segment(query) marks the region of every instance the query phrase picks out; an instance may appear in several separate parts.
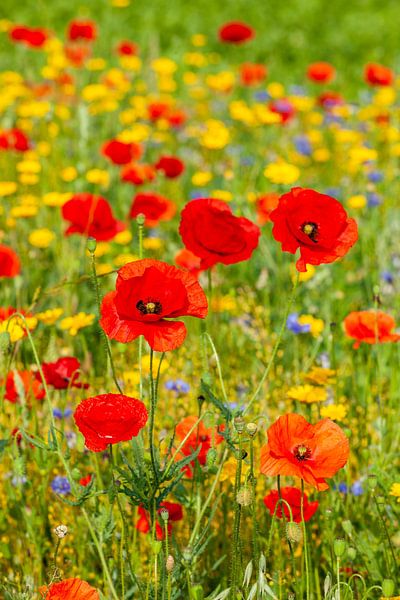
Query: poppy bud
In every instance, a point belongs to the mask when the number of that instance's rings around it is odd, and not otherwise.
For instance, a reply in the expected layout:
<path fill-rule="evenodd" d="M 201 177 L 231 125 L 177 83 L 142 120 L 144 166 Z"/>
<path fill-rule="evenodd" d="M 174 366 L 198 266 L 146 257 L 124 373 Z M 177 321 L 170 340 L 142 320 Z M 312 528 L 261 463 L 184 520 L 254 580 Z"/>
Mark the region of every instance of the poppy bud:
<path fill-rule="evenodd" d="M 196 585 L 191 588 L 192 596 L 193 600 L 203 600 L 204 598 L 204 594 L 203 587 L 200 585 Z"/>
<path fill-rule="evenodd" d="M 67 526 L 63 525 L 58 525 L 54 530 L 55 533 L 58 538 L 61 539 L 65 537 L 67 535 L 68 531 L 68 530 Z"/>
<path fill-rule="evenodd" d="M 298 524 L 293 521 L 291 521 L 286 524 L 286 535 L 287 539 L 291 542 L 297 543 L 301 542 L 302 538 L 302 532 L 301 528 Z"/>
<path fill-rule="evenodd" d="M 256 435 L 258 428 L 256 423 L 251 422 L 246 425 L 246 429 L 248 434 L 252 437 L 253 437 Z"/>
<path fill-rule="evenodd" d="M 368 478 L 368 487 L 372 493 L 375 489 L 378 483 L 377 478 L 375 475 L 370 475 Z"/>
<path fill-rule="evenodd" d="M 162 542 L 158 540 L 152 540 L 151 545 L 152 551 L 154 555 L 158 555 L 162 547 Z"/>
<path fill-rule="evenodd" d="M 357 552 L 355 548 L 353 547 L 349 547 L 347 551 L 347 555 L 350 560 L 354 560 L 356 558 Z"/>
<path fill-rule="evenodd" d="M 168 522 L 169 518 L 169 512 L 164 506 L 162 509 L 161 507 L 160 513 L 159 513 L 161 517 L 164 522 Z"/>
<path fill-rule="evenodd" d="M 0 333 L 0 353 L 8 353 L 11 345 L 10 335 L 8 331 L 4 331 Z"/>
<path fill-rule="evenodd" d="M 334 553 L 337 558 L 339 558 L 343 556 L 346 550 L 347 544 L 345 540 L 341 538 L 338 538 L 334 540 L 334 546 L 333 544 Z"/>
<path fill-rule="evenodd" d="M 206 461 L 206 463 L 207 467 L 211 467 L 214 466 L 217 457 L 217 453 L 215 449 L 211 447 L 207 454 Z"/>
<path fill-rule="evenodd" d="M 384 579 L 382 583 L 382 591 L 383 595 L 385 598 L 389 598 L 393 596 L 394 590 L 394 581 L 391 579 Z"/>
<path fill-rule="evenodd" d="M 88 237 L 87 242 L 87 250 L 88 250 L 90 254 L 94 254 L 96 250 L 97 246 L 97 242 L 95 238 L 93 237 Z"/>
<path fill-rule="evenodd" d="M 190 563 L 192 559 L 192 548 L 193 547 L 189 546 L 184 549 L 182 554 L 183 558 L 183 559 L 186 563 Z"/>
<path fill-rule="evenodd" d="M 245 426 L 245 422 L 242 416 L 238 416 L 234 418 L 234 424 L 236 431 L 240 434 L 242 434 L 244 430 Z"/>
<path fill-rule="evenodd" d="M 169 555 L 166 560 L 166 569 L 168 573 L 171 573 L 174 568 L 175 564 L 175 561 L 172 555 Z"/>
<path fill-rule="evenodd" d="M 351 535 L 352 531 L 352 524 L 350 520 L 346 520 L 342 522 L 342 526 L 345 532 L 349 535 Z"/>
<path fill-rule="evenodd" d="M 238 492 L 236 498 L 237 503 L 243 506 L 248 506 L 251 504 L 253 497 L 252 491 L 250 488 L 243 486 Z"/>
<path fill-rule="evenodd" d="M 136 216 L 136 221 L 139 226 L 143 226 L 145 222 L 145 215 L 142 213 L 141 213 Z"/>

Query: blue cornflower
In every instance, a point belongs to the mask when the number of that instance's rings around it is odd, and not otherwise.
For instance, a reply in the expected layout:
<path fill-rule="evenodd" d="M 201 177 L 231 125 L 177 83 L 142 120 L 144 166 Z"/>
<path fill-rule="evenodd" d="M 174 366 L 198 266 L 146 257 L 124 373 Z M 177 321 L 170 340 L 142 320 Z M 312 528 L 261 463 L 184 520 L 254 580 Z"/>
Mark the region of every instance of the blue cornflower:
<path fill-rule="evenodd" d="M 62 495 L 66 495 L 70 493 L 71 491 L 71 487 L 69 482 L 67 478 L 62 476 L 55 476 L 51 483 L 51 489 L 56 493 Z"/>
<path fill-rule="evenodd" d="M 190 390 L 190 386 L 188 383 L 181 379 L 178 379 L 174 380 L 170 380 L 166 381 L 165 385 L 166 389 L 170 391 L 174 391 L 177 394 L 185 394 L 189 392 Z"/>
<path fill-rule="evenodd" d="M 303 325 L 298 322 L 298 313 L 292 313 L 288 316 L 286 324 L 287 329 L 291 331 L 296 334 L 304 333 L 308 333 L 310 330 L 310 326 L 309 324 L 305 324 Z"/>
<path fill-rule="evenodd" d="M 383 179 L 383 174 L 379 171 L 372 171 L 368 173 L 368 179 L 370 182 L 377 183 L 381 182 Z"/>
<path fill-rule="evenodd" d="M 363 494 L 363 488 L 362 484 L 360 480 L 358 480 L 354 482 L 351 487 L 351 493 L 355 496 L 359 496 Z"/>
<path fill-rule="evenodd" d="M 304 156 L 310 156 L 312 153 L 312 148 L 311 144 L 307 136 L 302 135 L 304 136 L 297 136 L 294 138 L 294 142 L 296 149 L 298 153 Z"/>
<path fill-rule="evenodd" d="M 374 192 L 371 192 L 367 193 L 367 201 L 368 207 L 374 207 L 379 206 L 382 202 L 382 201 L 379 195 Z"/>
<path fill-rule="evenodd" d="M 387 283 L 392 284 L 394 283 L 394 275 L 389 271 L 385 271 L 381 272 L 381 279 Z"/>

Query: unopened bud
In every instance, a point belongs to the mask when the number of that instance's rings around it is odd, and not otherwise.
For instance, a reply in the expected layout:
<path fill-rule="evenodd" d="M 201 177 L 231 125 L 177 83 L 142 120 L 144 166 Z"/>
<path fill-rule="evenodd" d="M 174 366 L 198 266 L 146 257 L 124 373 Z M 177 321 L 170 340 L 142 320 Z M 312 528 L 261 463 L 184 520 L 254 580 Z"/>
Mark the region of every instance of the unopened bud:
<path fill-rule="evenodd" d="M 86 245 L 88 250 L 90 254 L 94 254 L 96 250 L 97 246 L 97 242 L 95 238 L 91 237 L 88 237 Z"/>
<path fill-rule="evenodd" d="M 394 590 L 394 581 L 391 579 L 384 579 L 382 583 L 382 591 L 383 595 L 385 598 L 389 598 L 393 596 Z"/>
<path fill-rule="evenodd" d="M 154 555 L 158 555 L 161 550 L 162 546 L 162 542 L 158 540 L 152 540 L 151 545 L 152 551 Z"/>
<path fill-rule="evenodd" d="M 302 532 L 301 528 L 298 524 L 293 521 L 289 521 L 291 522 L 286 523 L 286 535 L 287 539 L 291 542 L 297 543 L 301 542 L 302 538 Z"/>
<path fill-rule="evenodd" d="M 191 548 L 193 547 L 189 546 L 185 548 L 184 549 L 182 555 L 185 562 L 189 563 L 190 561 L 191 563 L 193 549 Z"/>
<path fill-rule="evenodd" d="M 334 546 L 333 544 L 334 553 L 337 558 L 339 558 L 343 556 L 346 550 L 347 546 L 347 544 L 345 540 L 341 538 L 338 538 L 334 540 Z"/>
<path fill-rule="evenodd" d="M 242 416 L 238 416 L 234 418 L 234 424 L 236 431 L 240 434 L 242 434 L 244 430 L 245 426 L 245 421 Z"/>
<path fill-rule="evenodd" d="M 160 513 L 159 513 L 161 517 L 164 522 L 167 522 L 169 518 L 169 512 L 164 506 L 162 509 L 161 507 Z"/>
<path fill-rule="evenodd" d="M 68 531 L 68 530 L 67 526 L 63 525 L 58 525 L 54 530 L 55 533 L 58 538 L 61 539 L 65 537 L 67 535 Z"/>
<path fill-rule="evenodd" d="M 168 573 L 171 573 L 174 568 L 175 564 L 175 561 L 172 555 L 169 555 L 166 560 L 166 569 Z"/>
<path fill-rule="evenodd" d="M 246 429 L 248 434 L 252 437 L 253 437 L 256 435 L 258 428 L 257 424 L 252 422 L 246 425 Z"/>
<path fill-rule="evenodd" d="M 237 503 L 243 506 L 248 506 L 251 504 L 253 497 L 252 491 L 250 488 L 243 486 L 237 493 L 236 499 Z"/>
<path fill-rule="evenodd" d="M 374 491 L 376 489 L 378 481 L 377 482 L 377 477 L 374 475 L 370 475 L 368 478 L 368 489 L 369 487 L 370 491 Z"/>

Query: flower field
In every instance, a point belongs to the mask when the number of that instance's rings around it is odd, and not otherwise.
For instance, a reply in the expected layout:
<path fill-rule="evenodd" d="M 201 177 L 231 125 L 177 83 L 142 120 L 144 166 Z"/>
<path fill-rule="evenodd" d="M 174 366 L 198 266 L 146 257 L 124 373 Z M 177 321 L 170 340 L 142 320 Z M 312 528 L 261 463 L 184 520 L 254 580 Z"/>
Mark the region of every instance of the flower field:
<path fill-rule="evenodd" d="M 0 14 L 0 596 L 3 600 L 361 600 L 400 596 L 400 373 L 400 255 L 399 244 L 400 106 L 395 2 L 357 1 L 352 5 L 292 0 L 287 3 L 199 3 L 198 11 L 181 0 L 140 5 L 133 0 L 35 3 L 4 1 Z"/>

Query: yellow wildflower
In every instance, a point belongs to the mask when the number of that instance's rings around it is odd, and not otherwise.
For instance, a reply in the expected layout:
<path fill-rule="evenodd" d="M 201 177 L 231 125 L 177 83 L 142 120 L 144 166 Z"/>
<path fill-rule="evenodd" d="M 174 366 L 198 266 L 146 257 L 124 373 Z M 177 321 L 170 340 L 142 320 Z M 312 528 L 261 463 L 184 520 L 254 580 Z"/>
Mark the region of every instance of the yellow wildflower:
<path fill-rule="evenodd" d="M 82 328 L 92 325 L 95 319 L 95 314 L 88 314 L 81 312 L 73 316 L 64 318 L 60 323 L 61 330 L 68 330 L 69 334 L 73 336 L 76 336 L 79 330 Z"/>
<path fill-rule="evenodd" d="M 284 161 L 280 161 L 269 164 L 264 171 L 264 176 L 272 182 L 272 183 L 279 184 L 289 185 L 297 181 L 300 176 L 300 170 L 294 165 L 288 163 Z"/>
<path fill-rule="evenodd" d="M 389 494 L 397 498 L 397 502 L 400 502 L 400 483 L 393 483 L 390 489 Z"/>
<path fill-rule="evenodd" d="M 288 398 L 294 400 L 308 404 L 316 402 L 323 402 L 327 400 L 327 390 L 322 387 L 318 387 L 307 384 L 303 385 L 295 386 L 289 389 L 287 393 Z"/>
<path fill-rule="evenodd" d="M 48 309 L 42 312 L 35 315 L 38 320 L 46 325 L 53 325 L 63 313 L 63 309 L 57 308 L 53 309 Z"/>
<path fill-rule="evenodd" d="M 324 328 L 324 321 L 321 319 L 315 318 L 311 315 L 303 315 L 299 317 L 298 321 L 300 325 L 310 325 L 310 332 L 314 337 L 318 337 Z"/>
<path fill-rule="evenodd" d="M 340 405 L 331 404 L 326 406 L 322 407 L 320 413 L 323 418 L 328 418 L 332 420 L 336 420 L 343 421 L 347 413 L 347 409 L 344 405 Z"/>
<path fill-rule="evenodd" d="M 65 168 L 61 170 L 61 177 L 63 181 L 67 182 L 71 182 L 75 180 L 78 175 L 78 173 L 75 167 L 71 166 Z"/>
<path fill-rule="evenodd" d="M 15 193 L 17 188 L 17 184 L 14 182 L 0 181 L 0 197 L 4 197 Z"/>
<path fill-rule="evenodd" d="M 55 234 L 47 228 L 40 228 L 42 229 L 37 229 L 31 232 L 28 239 L 30 244 L 35 247 L 44 249 L 49 247 L 49 246 L 55 238 Z"/>
<path fill-rule="evenodd" d="M 109 185 L 109 174 L 107 171 L 99 169 L 92 169 L 86 172 L 86 180 L 91 183 L 100 185 L 106 187 Z"/>
<path fill-rule="evenodd" d="M 324 385 L 328 384 L 333 383 L 335 379 L 336 371 L 332 369 L 313 366 L 311 370 L 307 373 L 303 374 L 304 379 L 312 382 L 318 385 Z"/>

